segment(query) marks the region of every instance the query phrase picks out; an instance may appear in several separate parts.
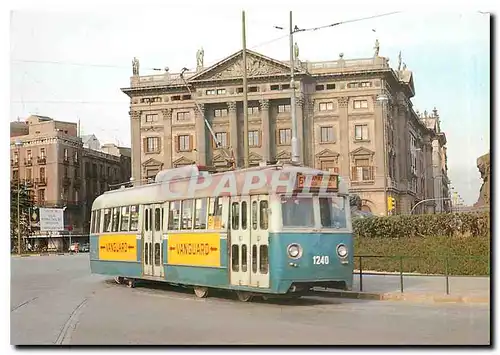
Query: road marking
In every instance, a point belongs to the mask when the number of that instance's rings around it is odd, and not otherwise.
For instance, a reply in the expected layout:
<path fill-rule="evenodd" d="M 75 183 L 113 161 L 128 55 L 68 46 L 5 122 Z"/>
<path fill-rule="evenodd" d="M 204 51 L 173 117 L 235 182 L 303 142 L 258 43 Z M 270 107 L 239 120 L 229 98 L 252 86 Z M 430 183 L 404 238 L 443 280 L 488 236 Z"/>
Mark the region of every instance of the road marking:
<path fill-rule="evenodd" d="M 11 312 L 13 312 L 18 309 L 22 307 L 39 298 L 40 297 L 35 297 L 22 303 L 17 306 L 13 307 L 11 310 Z"/>

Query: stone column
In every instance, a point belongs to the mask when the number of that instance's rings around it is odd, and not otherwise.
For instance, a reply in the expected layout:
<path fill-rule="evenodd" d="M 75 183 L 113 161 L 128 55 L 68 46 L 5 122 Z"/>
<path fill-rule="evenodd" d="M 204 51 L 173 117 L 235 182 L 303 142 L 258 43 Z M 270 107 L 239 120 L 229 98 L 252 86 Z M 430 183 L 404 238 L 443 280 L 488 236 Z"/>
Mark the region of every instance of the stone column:
<path fill-rule="evenodd" d="M 304 160 L 306 166 L 315 167 L 315 136 L 314 113 L 314 106 L 315 100 L 309 98 L 306 102 L 307 109 L 303 109 L 304 113 L 303 119 L 304 123 Z"/>
<path fill-rule="evenodd" d="M 195 140 L 196 144 L 195 146 L 196 150 L 196 160 L 198 164 L 202 165 L 206 165 L 206 130 L 207 132 L 205 121 L 205 104 L 199 104 L 202 113 L 198 110 L 196 110 L 196 117 L 195 126 L 196 136 Z"/>
<path fill-rule="evenodd" d="M 271 132 L 270 131 L 270 127 L 269 104 L 269 100 L 265 99 L 261 100 L 260 99 L 261 116 L 261 120 L 262 140 L 261 145 L 262 143 L 263 161 L 269 161 L 271 152 L 270 151 L 271 146 L 270 137 Z"/>
<path fill-rule="evenodd" d="M 386 117 L 388 108 L 388 104 L 377 100 L 377 98 L 374 94 L 373 98 L 375 117 L 375 132 L 369 132 L 369 139 L 374 141 L 375 145 L 375 177 L 376 185 L 380 186 L 384 186 L 384 178 L 387 182 L 388 170 L 388 165 L 386 160 L 388 160 L 387 154 L 387 132 L 383 129 L 386 124 Z M 387 159 L 384 159 L 384 154 L 385 156 Z"/>
<path fill-rule="evenodd" d="M 299 97 L 296 101 L 296 107 L 297 129 L 297 135 L 299 142 L 299 148 L 298 146 L 300 158 L 299 162 L 303 164 L 305 163 L 307 159 L 305 158 L 304 153 L 304 124 L 303 120 L 304 114 L 303 116 L 304 99 L 303 97 Z"/>
<path fill-rule="evenodd" d="M 350 145 L 352 137 L 349 133 L 348 106 L 349 97 L 341 97 L 338 99 L 339 111 L 339 128 L 338 137 L 334 137 L 340 143 L 340 153 L 339 151 L 341 157 L 339 167 L 340 172 L 340 176 L 346 181 L 351 181 L 351 164 L 350 149 Z"/>
<path fill-rule="evenodd" d="M 141 170 L 142 143 L 140 127 L 141 125 L 141 111 L 135 110 L 131 110 L 129 113 L 131 120 L 131 152 L 132 150 L 131 163 L 132 169 L 131 175 L 135 182 L 134 185 L 139 184 L 142 177 Z"/>
<path fill-rule="evenodd" d="M 227 102 L 228 110 L 228 114 L 230 129 L 230 145 L 234 155 L 236 164 L 238 167 L 240 164 L 238 148 L 238 122 L 236 108 L 236 102 Z"/>
<path fill-rule="evenodd" d="M 172 168 L 172 148 L 173 144 L 172 139 L 172 109 L 170 108 L 162 110 L 164 129 L 164 137 L 163 152 L 164 150 L 163 159 L 164 169 Z"/>

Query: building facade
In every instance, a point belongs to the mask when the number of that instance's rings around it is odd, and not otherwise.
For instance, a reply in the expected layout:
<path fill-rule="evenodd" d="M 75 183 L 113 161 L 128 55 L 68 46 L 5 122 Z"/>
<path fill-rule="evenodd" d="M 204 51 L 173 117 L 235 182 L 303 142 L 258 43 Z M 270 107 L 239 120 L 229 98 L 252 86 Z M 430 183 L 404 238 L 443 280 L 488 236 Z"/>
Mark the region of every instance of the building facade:
<path fill-rule="evenodd" d="M 294 64 L 297 102 L 296 111 L 301 162 L 305 165 L 336 172 L 350 184 L 350 191 L 361 196 L 364 210 L 379 215 L 387 215 L 387 199 L 392 196 L 396 201 L 395 213 L 409 213 L 417 202 L 435 197 L 434 170 L 428 167 L 434 157 L 432 143 L 440 133 L 427 127 L 426 122 L 413 111 L 411 99 L 415 94 L 412 72 L 404 68 L 391 69 L 386 58 L 376 55 L 372 58 L 351 60 L 340 59 L 326 62 L 302 62 L 297 58 Z M 141 77 L 135 64 L 130 87 L 121 89 L 131 98 L 132 177 L 139 182 L 153 177 L 162 169 L 196 163 L 212 166 L 219 170 L 228 169 L 227 157 L 234 157 L 239 167 L 243 166 L 244 159 L 243 120 L 242 50 L 209 67 L 203 68 L 203 58 L 199 58 L 196 72 L 168 73 Z M 247 49 L 249 163 L 256 166 L 261 161 L 291 161 L 291 149 L 290 62 L 278 61 Z M 216 147 L 203 119 L 209 122 L 223 148 Z M 418 207 L 419 212 L 434 209 L 433 205 Z"/>
<path fill-rule="evenodd" d="M 82 139 L 77 135 L 77 123 L 57 121 L 48 117 L 34 115 L 27 118 L 25 122 L 11 122 L 11 180 L 18 180 L 28 188 L 36 206 L 43 207 L 66 207 L 64 214 L 64 230 L 57 233 L 52 233 L 50 238 L 54 248 L 60 248 L 68 242 L 70 233 L 76 240 L 88 241 L 88 236 L 90 220 L 90 210 L 94 199 L 108 189 L 110 185 L 129 181 L 131 172 L 125 168 L 130 167 L 130 155 L 111 154 L 83 147 Z M 36 225 L 32 237 L 39 240 L 33 242 L 47 243 L 47 235 L 36 230 Z"/>

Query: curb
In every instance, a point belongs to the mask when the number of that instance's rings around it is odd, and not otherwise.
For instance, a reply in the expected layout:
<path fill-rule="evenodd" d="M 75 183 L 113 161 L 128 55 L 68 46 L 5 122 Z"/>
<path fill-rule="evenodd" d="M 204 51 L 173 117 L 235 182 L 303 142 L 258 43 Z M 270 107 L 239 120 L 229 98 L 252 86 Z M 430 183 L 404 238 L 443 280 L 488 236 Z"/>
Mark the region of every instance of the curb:
<path fill-rule="evenodd" d="M 341 298 L 384 301 L 406 301 L 410 302 L 435 303 L 469 303 L 490 304 L 490 297 L 462 296 L 429 294 L 395 293 L 372 293 L 366 292 L 344 291 L 323 291 L 317 290 L 314 294 L 323 297 Z"/>
<path fill-rule="evenodd" d="M 19 258 L 20 257 L 31 257 L 48 256 L 52 256 L 61 255 L 59 256 L 69 255 L 69 253 L 41 253 L 39 254 L 20 254 L 22 255 L 15 254 L 11 254 L 11 257 Z"/>

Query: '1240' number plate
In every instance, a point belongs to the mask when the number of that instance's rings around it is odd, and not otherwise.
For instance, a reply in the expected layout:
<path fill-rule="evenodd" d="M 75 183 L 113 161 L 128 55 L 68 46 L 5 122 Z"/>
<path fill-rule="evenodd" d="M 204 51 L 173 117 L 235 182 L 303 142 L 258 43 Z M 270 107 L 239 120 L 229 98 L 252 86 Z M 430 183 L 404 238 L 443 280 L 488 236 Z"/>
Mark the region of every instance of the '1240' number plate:
<path fill-rule="evenodd" d="M 325 265 L 329 264 L 329 256 L 313 256 L 313 264 L 321 265 Z"/>

